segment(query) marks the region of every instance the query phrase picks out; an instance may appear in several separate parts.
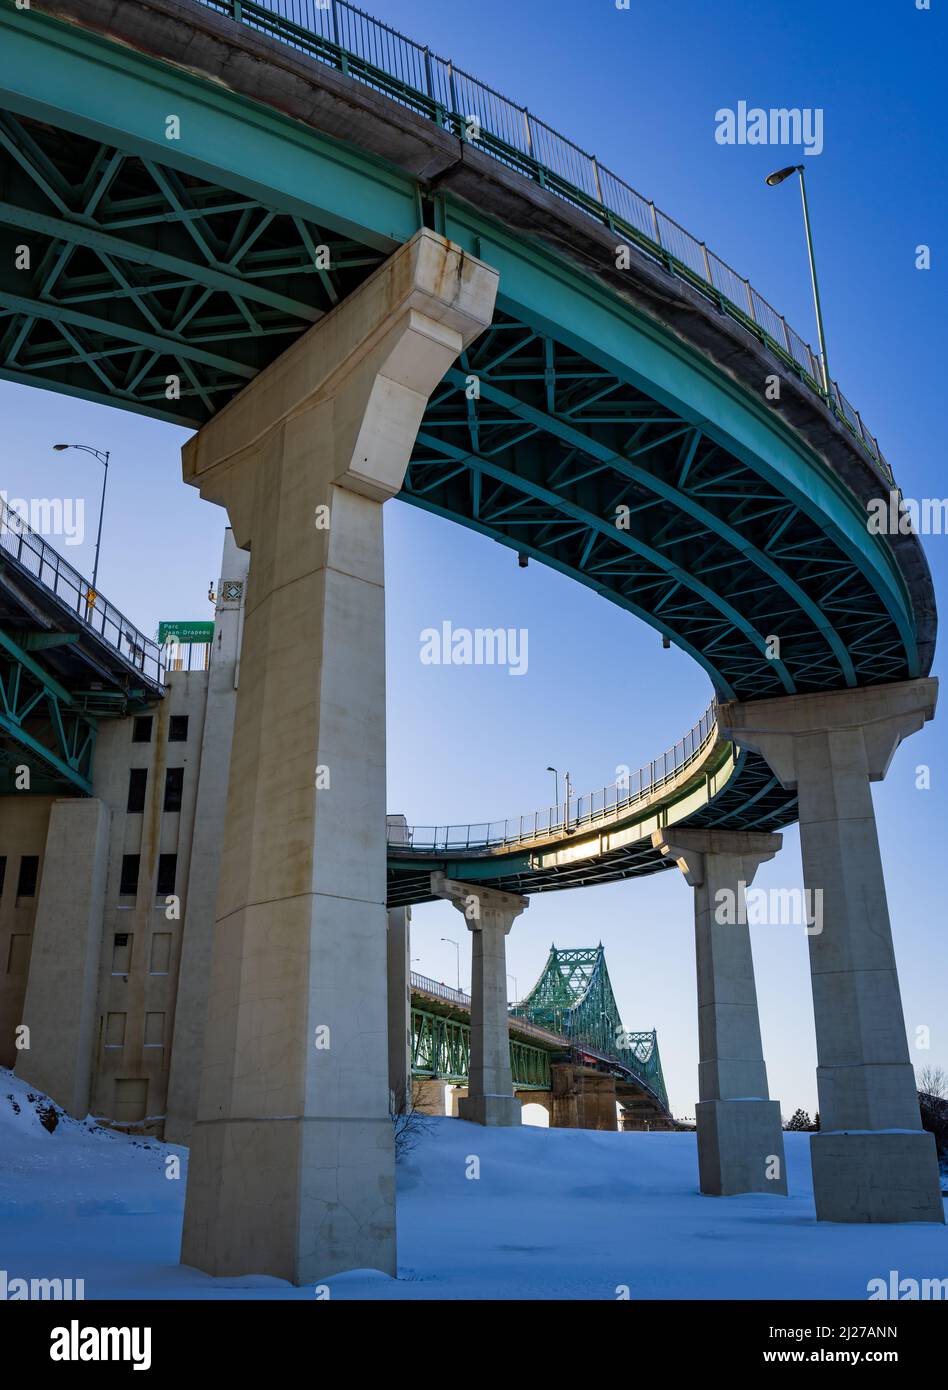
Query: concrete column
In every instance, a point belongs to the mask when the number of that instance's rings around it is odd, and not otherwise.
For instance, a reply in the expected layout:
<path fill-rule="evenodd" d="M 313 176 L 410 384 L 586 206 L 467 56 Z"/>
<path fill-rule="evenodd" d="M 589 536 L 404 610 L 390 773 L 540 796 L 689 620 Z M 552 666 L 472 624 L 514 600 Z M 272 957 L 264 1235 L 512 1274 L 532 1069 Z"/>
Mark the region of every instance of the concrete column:
<path fill-rule="evenodd" d="M 428 396 L 492 315 L 497 274 L 432 233 L 422 231 L 261 375 L 184 447 L 184 478 L 228 509 L 236 541 L 251 554 L 197 1123 L 192 1138 L 181 1260 L 216 1275 L 267 1273 L 301 1285 L 358 1266 L 395 1273 L 394 1156 L 389 1104 L 386 880 L 383 502 L 399 490 Z"/>
<path fill-rule="evenodd" d="M 432 892 L 450 901 L 463 914 L 472 938 L 471 1049 L 468 1096 L 458 1102 L 460 1118 L 486 1125 L 520 1125 L 521 1106 L 514 1096 L 510 1062 L 505 941 L 515 918 L 530 905 L 526 898 L 448 879 L 440 874 L 432 874 Z"/>
<path fill-rule="evenodd" d="M 567 1061 L 551 1063 L 552 1092 L 551 1097 L 551 1127 L 618 1131 L 615 1078 Z"/>
<path fill-rule="evenodd" d="M 732 1195 L 748 1191 L 786 1195 L 787 1187 L 779 1103 L 770 1100 L 761 1040 L 752 951 L 743 896 L 760 863 L 772 859 L 782 843 L 782 836 L 760 833 L 672 828 L 652 833 L 652 845 L 676 860 L 694 893 L 699 1045 L 699 1100 L 696 1107 L 700 1188 L 707 1195 Z M 726 902 L 730 910 L 721 915 L 717 909 Z"/>
<path fill-rule="evenodd" d="M 817 1047 L 821 1131 L 810 1138 L 817 1218 L 825 1221 L 944 1221 L 934 1139 L 921 1129 L 916 1087 L 908 1050 L 870 784 L 883 778 L 899 742 L 934 716 L 937 681 L 921 679 L 860 689 L 720 706 L 718 720 L 723 736 L 762 755 L 785 787 L 798 789 L 803 876 L 810 903 L 818 905 L 821 929 L 808 935 Z"/>
<path fill-rule="evenodd" d="M 17 1052 L 16 1075 L 48 1094 L 72 1116 L 83 1119 L 89 1112 L 92 1065 L 98 1038 L 97 990 L 108 865 L 109 811 L 100 799 L 56 799 L 51 808 L 37 906 L 23 1020 L 29 1029 L 29 1049 Z"/>
<path fill-rule="evenodd" d="M 579 1091 L 576 1069 L 570 1062 L 551 1063 L 551 1127 L 560 1128 L 582 1128 L 580 1118 Z"/>
<path fill-rule="evenodd" d="M 197 1115 L 222 841 L 221 828 L 225 821 L 244 603 L 249 557 L 236 546 L 231 529 L 226 531 L 217 594 L 214 643 L 211 650 L 190 859 L 187 883 L 176 996 L 164 1134 L 167 1142 L 187 1144 Z"/>
<path fill-rule="evenodd" d="M 582 1127 L 610 1131 L 618 1131 L 618 1117 L 615 1078 L 608 1075 L 595 1076 L 587 1074 L 584 1078 L 581 1094 L 584 1114 L 584 1121 Z"/>
<path fill-rule="evenodd" d="M 394 1114 L 411 1099 L 411 1056 L 410 907 L 390 908 L 387 914 L 388 1043 L 390 1103 Z M 387 816 L 387 838 L 390 843 L 404 843 L 407 838 L 407 819 L 403 816 Z"/>

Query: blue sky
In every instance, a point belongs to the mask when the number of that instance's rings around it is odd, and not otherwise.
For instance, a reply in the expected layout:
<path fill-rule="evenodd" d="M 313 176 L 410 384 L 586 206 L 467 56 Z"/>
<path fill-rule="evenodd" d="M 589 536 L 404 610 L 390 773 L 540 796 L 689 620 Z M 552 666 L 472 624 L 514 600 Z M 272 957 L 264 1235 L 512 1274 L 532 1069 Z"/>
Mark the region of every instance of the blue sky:
<path fill-rule="evenodd" d="M 806 161 L 831 368 L 881 443 L 907 496 L 947 496 L 942 365 L 945 230 L 943 85 L 944 13 L 917 11 L 914 0 L 859 1 L 633 0 L 627 12 L 610 0 L 480 0 L 476 7 L 435 0 L 387 0 L 375 13 L 522 103 L 591 151 L 745 274 L 808 340 L 815 336 L 796 184 L 769 191 L 762 181 L 771 168 L 799 159 L 795 152 L 715 143 L 715 111 L 726 106 L 818 107 L 824 111 L 824 150 Z M 535 563 L 522 572 L 509 550 L 396 502 L 386 507 L 389 691 L 389 807 L 420 823 L 503 818 L 549 802 L 551 763 L 570 770 L 577 791 L 613 781 L 617 763 L 639 764 L 674 742 L 702 712 L 711 693 L 700 669 L 629 615 Z M 89 572 L 101 470 L 91 457 L 49 452 L 59 437 L 112 449 L 113 462 L 100 568 L 100 588 L 147 632 L 161 619 L 210 617 L 206 585 L 217 573 L 224 515 L 180 482 L 181 429 L 100 407 L 0 382 L 5 446 L 1 485 L 12 495 L 85 497 L 89 540 L 66 557 Z M 551 941 L 563 946 L 604 943 L 620 1010 L 628 1028 L 658 1027 L 668 1089 L 677 1113 L 694 1114 L 697 1054 L 691 894 L 675 873 L 647 881 L 535 898 L 508 938 L 509 968 L 522 994 L 538 974 Z M 944 1003 L 948 961 L 939 873 L 947 820 L 944 717 L 904 745 L 875 797 L 908 1029 L 929 1025 L 933 1046 L 914 1060 L 948 1065 Z M 798 1105 L 815 1110 L 815 1050 L 804 935 L 788 926 L 754 931 L 764 1045 L 774 1094 L 788 1114 Z M 493 667 L 427 667 L 419 662 L 419 631 L 447 619 L 456 626 L 525 627 L 529 632 L 529 672 L 519 679 Z M 414 968 L 453 982 L 456 952 L 441 936 L 462 942 L 462 983 L 469 981 L 469 949 L 460 915 L 442 903 L 415 910 Z M 759 873 L 758 886 L 802 884 L 797 834 L 789 830 L 781 856 Z M 933 536 L 926 549 L 944 603 L 948 537 Z M 918 763 L 932 766 L 932 790 L 914 789 Z M 915 247 L 932 246 L 932 270 L 915 270 Z"/>

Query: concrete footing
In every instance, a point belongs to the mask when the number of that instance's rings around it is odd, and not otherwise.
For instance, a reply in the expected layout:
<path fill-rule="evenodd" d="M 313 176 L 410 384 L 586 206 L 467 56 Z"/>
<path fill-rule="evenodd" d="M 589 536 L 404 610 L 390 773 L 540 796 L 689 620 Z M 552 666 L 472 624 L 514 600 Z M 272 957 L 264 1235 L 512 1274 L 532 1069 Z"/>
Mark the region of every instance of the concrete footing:
<path fill-rule="evenodd" d="M 696 1108 L 696 1119 L 700 1188 L 703 1194 L 725 1196 L 754 1191 L 787 1196 L 787 1183 L 779 1102 L 767 1100 L 720 1100 L 698 1101 Z"/>
<path fill-rule="evenodd" d="M 498 1095 L 469 1095 L 458 1100 L 458 1115 L 461 1119 L 487 1126 L 519 1126 L 522 1122 L 522 1105 L 514 1096 Z"/>
<path fill-rule="evenodd" d="M 817 1133 L 810 1136 L 810 1149 L 817 1220 L 840 1222 L 944 1222 L 944 1212 L 934 1137 L 928 1133 Z"/>

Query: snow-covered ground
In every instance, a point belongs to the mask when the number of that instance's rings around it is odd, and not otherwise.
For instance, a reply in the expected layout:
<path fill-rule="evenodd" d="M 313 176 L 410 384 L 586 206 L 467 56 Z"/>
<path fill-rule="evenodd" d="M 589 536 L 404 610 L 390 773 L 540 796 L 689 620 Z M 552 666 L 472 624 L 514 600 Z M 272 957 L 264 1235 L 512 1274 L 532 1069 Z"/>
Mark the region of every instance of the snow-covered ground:
<path fill-rule="evenodd" d="M 629 1134 L 532 1128 L 487 1131 L 456 1119 L 431 1119 L 416 1149 L 398 1165 L 399 1278 L 363 1271 L 326 1280 L 333 1298 L 420 1299 L 615 1298 L 623 1285 L 631 1298 L 862 1299 L 872 1277 L 948 1277 L 948 1228 L 933 1225 L 867 1226 L 818 1225 L 814 1220 L 807 1134 L 786 1134 L 790 1198 L 749 1195 L 723 1200 L 698 1195 L 694 1134 Z M 246 1298 L 313 1299 L 313 1289 L 296 1289 L 273 1278 L 214 1279 L 178 1264 L 187 1152 L 183 1149 L 127 1138 L 61 1116 L 52 1133 L 44 1127 L 24 1085 L 0 1068 L 0 1268 L 11 1278 L 84 1278 L 86 1298 Z M 166 1158 L 181 1158 L 181 1177 L 168 1179 Z"/>

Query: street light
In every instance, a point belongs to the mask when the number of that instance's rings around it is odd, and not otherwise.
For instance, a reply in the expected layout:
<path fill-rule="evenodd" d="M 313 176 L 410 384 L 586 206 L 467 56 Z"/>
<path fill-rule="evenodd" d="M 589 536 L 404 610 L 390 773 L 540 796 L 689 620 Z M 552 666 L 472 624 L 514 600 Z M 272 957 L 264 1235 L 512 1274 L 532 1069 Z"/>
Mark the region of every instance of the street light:
<path fill-rule="evenodd" d="M 102 463 L 105 471 L 102 492 L 94 561 L 92 581 L 92 588 L 93 594 L 97 594 L 97 576 L 107 482 L 110 452 L 101 450 L 82 444 L 56 444 L 52 446 L 54 451 L 63 451 L 71 448 L 90 453 Z"/>
<path fill-rule="evenodd" d="M 506 978 L 513 981 L 514 985 L 514 1006 L 519 1002 L 519 995 L 517 979 L 513 975 L 508 972 Z"/>
<path fill-rule="evenodd" d="M 546 770 L 554 774 L 555 784 L 555 798 L 554 805 L 559 809 L 559 793 L 558 770 L 552 766 L 548 766 Z"/>
<path fill-rule="evenodd" d="M 460 973 L 460 955 L 458 942 L 453 939 L 447 938 L 440 938 L 441 941 L 454 946 L 456 951 L 457 967 L 457 992 L 461 994 Z"/>
<path fill-rule="evenodd" d="M 571 787 L 570 774 L 567 770 L 565 774 L 565 780 L 566 798 L 564 806 L 564 830 L 567 835 L 572 833 L 569 824 L 569 803 L 571 795 Z M 548 766 L 546 770 L 554 774 L 555 782 L 555 802 L 558 812 L 559 806 L 559 791 L 558 770 L 552 766 Z"/>
<path fill-rule="evenodd" d="M 802 204 L 807 247 L 816 316 L 824 391 L 829 405 L 833 407 L 822 313 L 816 271 L 804 174 L 803 164 L 784 167 L 767 176 L 766 182 L 769 187 L 777 187 L 795 172 L 799 173 Z"/>

